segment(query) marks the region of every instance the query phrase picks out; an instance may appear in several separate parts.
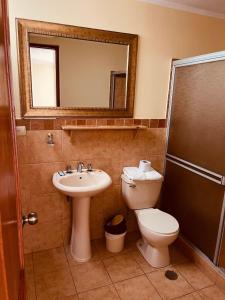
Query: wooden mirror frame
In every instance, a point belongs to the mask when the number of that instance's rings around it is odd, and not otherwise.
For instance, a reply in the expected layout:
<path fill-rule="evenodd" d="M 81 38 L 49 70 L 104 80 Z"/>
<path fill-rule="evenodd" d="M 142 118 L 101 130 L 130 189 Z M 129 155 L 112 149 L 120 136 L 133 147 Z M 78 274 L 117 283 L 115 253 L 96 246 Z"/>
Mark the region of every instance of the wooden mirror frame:
<path fill-rule="evenodd" d="M 46 22 L 21 19 L 17 19 L 19 50 L 20 89 L 21 99 L 21 105 L 22 115 L 24 118 L 35 117 L 102 117 L 133 117 L 133 112 L 135 92 L 136 64 L 137 58 L 138 36 L 134 34 L 130 34 L 80 27 Z M 122 109 L 98 108 L 92 107 L 88 108 L 82 107 L 77 108 L 69 107 L 32 107 L 32 87 L 31 68 L 29 46 L 29 33 L 40 34 L 59 37 L 74 38 L 84 40 L 118 44 L 129 46 L 127 93 L 126 108 Z"/>

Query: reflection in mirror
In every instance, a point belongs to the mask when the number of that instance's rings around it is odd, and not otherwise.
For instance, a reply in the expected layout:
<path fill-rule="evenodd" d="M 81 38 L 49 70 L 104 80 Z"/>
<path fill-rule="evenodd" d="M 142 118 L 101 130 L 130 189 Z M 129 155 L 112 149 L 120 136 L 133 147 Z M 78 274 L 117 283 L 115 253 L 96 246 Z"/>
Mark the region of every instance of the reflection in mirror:
<path fill-rule="evenodd" d="M 132 117 L 134 105 L 138 36 L 134 34 L 117 32 L 74 26 L 31 20 L 17 19 L 18 35 L 20 79 L 21 103 L 22 116 L 26 118 L 35 117 L 123 117 Z"/>
<path fill-rule="evenodd" d="M 33 96 L 32 99 L 32 103 L 33 107 L 43 106 L 49 107 L 53 107 L 60 106 L 58 80 L 58 47 L 56 46 L 34 44 L 30 44 L 30 54 L 31 66 L 32 88 L 32 92 Z"/>
<path fill-rule="evenodd" d="M 31 33 L 29 37 L 30 54 L 33 104 L 34 107 L 50 107 L 54 106 L 83 108 L 90 107 L 126 109 L 126 95 L 128 60 L 128 45 L 108 43 L 43 35 Z"/>

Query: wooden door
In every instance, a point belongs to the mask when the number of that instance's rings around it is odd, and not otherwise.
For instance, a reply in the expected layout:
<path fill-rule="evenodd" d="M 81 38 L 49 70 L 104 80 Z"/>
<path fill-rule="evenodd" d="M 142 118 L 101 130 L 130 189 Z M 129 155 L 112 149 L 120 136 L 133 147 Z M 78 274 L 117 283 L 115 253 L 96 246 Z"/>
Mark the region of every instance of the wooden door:
<path fill-rule="evenodd" d="M 14 300 L 23 299 L 23 268 L 22 236 L 21 213 L 18 184 L 18 170 L 15 129 L 15 119 L 11 96 L 10 75 L 9 46 L 8 18 L 7 9 L 7 4 L 6 0 L 0 0 L 0 300 Z"/>

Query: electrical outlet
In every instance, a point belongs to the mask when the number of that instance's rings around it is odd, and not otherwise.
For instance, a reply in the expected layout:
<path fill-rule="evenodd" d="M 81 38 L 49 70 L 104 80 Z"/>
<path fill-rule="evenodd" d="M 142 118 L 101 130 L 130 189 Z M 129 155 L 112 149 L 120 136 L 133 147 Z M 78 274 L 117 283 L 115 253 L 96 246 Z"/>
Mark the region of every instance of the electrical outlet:
<path fill-rule="evenodd" d="M 18 136 L 25 136 L 26 134 L 26 127 L 24 126 L 16 126 L 16 132 Z"/>

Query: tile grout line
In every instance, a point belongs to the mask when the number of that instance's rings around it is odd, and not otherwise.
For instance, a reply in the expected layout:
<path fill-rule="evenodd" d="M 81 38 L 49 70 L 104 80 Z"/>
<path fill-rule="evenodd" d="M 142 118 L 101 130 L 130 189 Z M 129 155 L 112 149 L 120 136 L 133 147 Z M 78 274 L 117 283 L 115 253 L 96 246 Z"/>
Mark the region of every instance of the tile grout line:
<path fill-rule="evenodd" d="M 34 282 L 35 296 L 36 300 L 37 298 L 37 293 L 36 282 L 36 278 L 34 269 L 34 265 L 33 252 L 31 253 L 32 259 L 32 266 L 33 270 Z"/>
<path fill-rule="evenodd" d="M 196 291 L 191 284 L 187 281 L 185 277 L 183 277 L 183 276 L 180 272 L 176 270 L 176 274 L 177 272 L 180 277 L 181 275 L 181 279 L 182 278 L 189 284 L 187 285 L 191 285 L 189 286 L 194 289 L 193 290 L 192 292 L 189 292 L 179 296 L 179 297 L 176 297 L 176 298 L 183 297 L 190 294 L 194 292 L 196 292 Z M 146 276 L 148 279 L 152 284 L 157 291 L 159 295 L 160 293 L 157 288 L 156 288 L 154 284 L 148 276 L 146 274 Z M 153 273 L 154 272 L 150 272 L 149 274 Z M 175 298 L 171 298 L 174 299 L 175 299 Z M 163 271 L 162 269 L 161 271 Z"/>
<path fill-rule="evenodd" d="M 122 299 L 119 294 L 115 286 L 115 284 L 112 279 L 103 261 L 104 259 L 100 257 L 100 259 L 104 267 L 104 268 L 108 275 L 111 281 L 111 283 L 114 288 L 119 299 L 122 300 Z"/>
<path fill-rule="evenodd" d="M 198 291 L 211 286 L 215 285 L 216 284 L 212 282 L 210 278 L 201 271 L 194 262 L 190 262 L 193 263 L 198 270 L 200 272 L 208 279 L 213 283 L 211 284 L 199 289 L 195 288 L 191 283 L 186 277 L 186 276 L 179 271 L 177 271 L 188 283 L 194 290 L 194 291 Z M 187 263 L 183 263 L 183 265 L 185 264 Z"/>
<path fill-rule="evenodd" d="M 35 294 L 36 300 L 37 298 L 37 286 L 36 277 L 34 265 L 34 253 L 32 250 L 32 262 L 33 268 L 34 280 Z"/>
<path fill-rule="evenodd" d="M 147 279 L 150 283 L 158 295 L 159 295 L 160 299 L 163 299 L 163 297 L 162 297 L 157 289 L 148 277 L 147 274 L 144 274 Z"/>
<path fill-rule="evenodd" d="M 65 245 L 63 245 L 64 252 L 66 259 L 68 267 L 69 272 L 72 278 L 73 283 L 75 290 L 77 297 L 78 295 L 78 293 L 75 283 L 72 272 L 70 266 L 69 260 L 66 253 Z"/>
<path fill-rule="evenodd" d="M 173 300 L 177 300 L 181 299 L 181 298 L 186 296 L 191 295 L 194 293 L 198 293 L 199 296 L 201 297 L 201 296 L 198 292 L 198 291 L 195 290 L 182 296 L 180 296 L 170 299 Z"/>
<path fill-rule="evenodd" d="M 77 294 L 79 298 L 80 293 L 81 294 L 82 294 L 92 291 L 102 288 L 110 286 L 113 286 L 113 283 L 108 283 L 110 284 L 107 284 L 103 286 L 93 288 L 80 292 Z"/>

